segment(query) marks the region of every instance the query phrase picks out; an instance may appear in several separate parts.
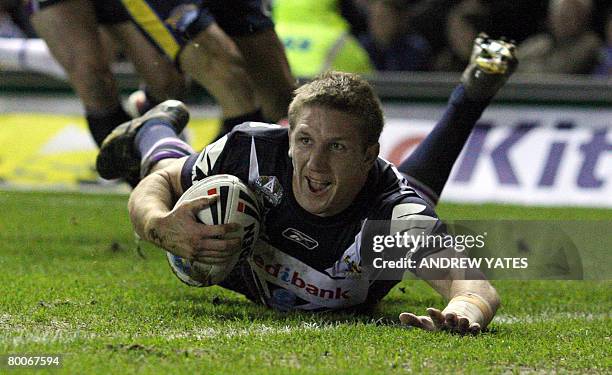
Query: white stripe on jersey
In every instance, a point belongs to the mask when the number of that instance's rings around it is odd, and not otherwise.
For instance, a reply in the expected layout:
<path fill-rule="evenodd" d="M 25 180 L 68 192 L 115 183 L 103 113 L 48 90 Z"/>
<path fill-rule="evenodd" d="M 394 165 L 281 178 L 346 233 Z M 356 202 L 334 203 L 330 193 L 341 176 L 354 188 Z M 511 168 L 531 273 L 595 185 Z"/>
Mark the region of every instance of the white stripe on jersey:
<path fill-rule="evenodd" d="M 397 168 L 394 164 L 384 158 L 380 156 L 378 158 L 390 166 L 391 169 L 394 173 L 398 180 L 398 186 L 403 187 L 407 187 L 411 189 L 412 191 L 412 187 L 408 184 L 408 182 L 404 176 Z M 403 190 L 398 193 L 403 194 L 406 192 Z"/>
<path fill-rule="evenodd" d="M 251 137 L 250 159 L 249 166 L 249 173 L 248 182 L 250 186 L 254 186 L 256 180 L 260 177 L 259 174 L 258 162 L 256 150 L 254 137 Z"/>
<path fill-rule="evenodd" d="M 196 168 L 200 169 L 207 177 L 213 168 L 218 158 L 223 150 L 228 139 L 227 134 L 213 143 L 208 145 L 201 153 L 193 167 L 192 172 L 192 181 L 196 180 L 197 173 L 196 172 Z"/>
<path fill-rule="evenodd" d="M 401 203 L 403 204 L 396 205 L 393 209 L 391 217 L 391 220 L 399 220 L 411 215 L 419 213 L 425 210 L 426 206 L 421 204 L 415 203 Z"/>

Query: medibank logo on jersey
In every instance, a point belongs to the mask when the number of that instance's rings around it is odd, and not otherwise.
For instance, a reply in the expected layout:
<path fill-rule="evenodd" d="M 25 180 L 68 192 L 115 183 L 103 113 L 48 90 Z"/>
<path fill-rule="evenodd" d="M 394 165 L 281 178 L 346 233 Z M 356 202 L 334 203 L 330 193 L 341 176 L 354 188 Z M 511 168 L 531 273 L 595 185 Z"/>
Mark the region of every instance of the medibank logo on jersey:
<path fill-rule="evenodd" d="M 351 299 L 348 294 L 350 290 L 344 290 L 340 287 L 336 287 L 335 290 L 325 289 L 316 285 L 310 280 L 304 280 L 302 275 L 297 271 L 293 270 L 289 267 L 279 263 L 271 264 L 266 264 L 261 256 L 254 254 L 253 259 L 254 263 L 261 269 L 278 280 L 301 289 L 304 289 L 306 293 L 325 299 Z"/>

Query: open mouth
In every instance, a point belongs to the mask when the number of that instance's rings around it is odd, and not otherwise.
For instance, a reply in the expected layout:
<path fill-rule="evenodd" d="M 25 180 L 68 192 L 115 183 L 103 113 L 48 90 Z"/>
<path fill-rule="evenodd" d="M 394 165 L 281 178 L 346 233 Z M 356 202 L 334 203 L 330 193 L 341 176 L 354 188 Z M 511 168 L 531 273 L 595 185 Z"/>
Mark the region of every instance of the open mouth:
<path fill-rule="evenodd" d="M 324 194 L 331 186 L 331 182 L 322 181 L 313 179 L 308 177 L 305 177 L 308 183 L 308 186 L 311 193 L 319 195 L 320 194 Z"/>

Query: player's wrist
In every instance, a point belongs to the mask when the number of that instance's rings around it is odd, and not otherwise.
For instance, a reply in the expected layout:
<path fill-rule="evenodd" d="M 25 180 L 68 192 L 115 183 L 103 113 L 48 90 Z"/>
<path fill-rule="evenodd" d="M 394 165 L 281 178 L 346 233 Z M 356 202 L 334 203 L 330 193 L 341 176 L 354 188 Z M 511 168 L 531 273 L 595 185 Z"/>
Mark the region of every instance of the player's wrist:
<path fill-rule="evenodd" d="M 463 316 L 469 319 L 473 323 L 478 323 L 483 328 L 487 326 L 494 316 L 494 311 L 490 303 L 486 299 L 479 295 L 474 293 L 466 292 L 467 293 L 462 293 L 452 298 L 449 302 L 447 306 L 442 312 L 442 314 L 453 313 L 459 316 Z"/>
<path fill-rule="evenodd" d="M 162 235 L 161 230 L 164 227 L 160 223 L 162 217 L 158 215 L 150 215 L 143 221 L 142 230 L 143 233 L 139 233 L 140 236 L 148 241 L 157 245 L 161 247 L 161 239 Z"/>

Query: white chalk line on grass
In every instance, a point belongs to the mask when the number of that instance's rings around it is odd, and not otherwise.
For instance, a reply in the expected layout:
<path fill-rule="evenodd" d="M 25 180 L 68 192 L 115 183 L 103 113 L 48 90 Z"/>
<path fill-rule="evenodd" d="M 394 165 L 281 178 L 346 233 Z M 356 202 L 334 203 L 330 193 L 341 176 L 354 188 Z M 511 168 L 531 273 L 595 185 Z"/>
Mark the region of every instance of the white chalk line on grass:
<path fill-rule="evenodd" d="M 263 324 L 253 324 L 247 327 L 240 328 L 223 326 L 219 327 L 207 327 L 188 330 L 164 330 L 158 334 L 169 339 L 193 339 L 198 340 L 219 337 L 225 337 L 229 338 L 233 337 L 250 336 L 262 336 L 278 334 L 293 334 L 301 332 L 331 330 L 343 325 L 340 323 L 329 323 L 321 324 L 314 322 L 304 322 L 294 326 L 288 325 L 276 327 Z"/>
<path fill-rule="evenodd" d="M 21 318 L 16 318 L 6 313 L 0 315 L 0 345 L 17 346 L 30 343 L 49 343 L 58 342 L 65 343 L 74 341 L 80 339 L 91 339 L 97 336 L 87 330 L 86 324 L 75 324 L 64 321 L 52 320 L 46 324 L 30 321 L 32 320 Z"/>
<path fill-rule="evenodd" d="M 131 341 L 154 337 L 163 337 L 169 340 L 187 339 L 198 340 L 205 340 L 215 338 L 226 338 L 250 336 L 254 337 L 272 335 L 294 334 L 302 332 L 332 330 L 348 326 L 341 322 L 327 323 L 305 322 L 295 325 L 273 326 L 262 324 L 253 324 L 249 326 L 240 328 L 227 326 L 209 327 L 182 330 L 172 329 L 163 329 L 156 332 L 152 335 L 104 334 L 92 331 L 83 323 L 75 324 L 70 322 L 53 320 L 49 323 L 44 324 L 21 318 L 16 318 L 8 314 L 0 314 L 0 346 L 17 347 L 21 345 L 32 343 L 68 343 L 80 340 L 107 339 L 123 339 Z M 543 313 L 535 315 L 511 315 L 501 314 L 496 316 L 493 323 L 498 324 L 535 323 L 553 321 L 561 321 L 565 319 L 577 319 L 587 321 L 603 320 L 612 318 L 611 313 L 559 312 L 554 313 Z"/>
<path fill-rule="evenodd" d="M 30 343 L 52 343 L 56 342 L 67 343 L 79 340 L 106 339 L 118 339 L 135 340 L 152 337 L 163 337 L 170 340 L 179 339 L 188 339 L 201 340 L 219 337 L 260 336 L 279 334 L 291 334 L 314 330 L 318 331 L 332 329 L 343 325 L 339 323 L 322 324 L 307 322 L 295 326 L 287 325 L 278 327 L 261 324 L 255 324 L 242 328 L 224 326 L 218 327 L 205 327 L 187 330 L 165 329 L 158 331 L 153 335 L 140 335 L 102 334 L 90 331 L 84 323 L 75 325 L 69 322 L 53 320 L 46 324 L 35 322 L 21 318 L 17 319 L 8 314 L 0 314 L 0 345 L 18 346 Z"/>

